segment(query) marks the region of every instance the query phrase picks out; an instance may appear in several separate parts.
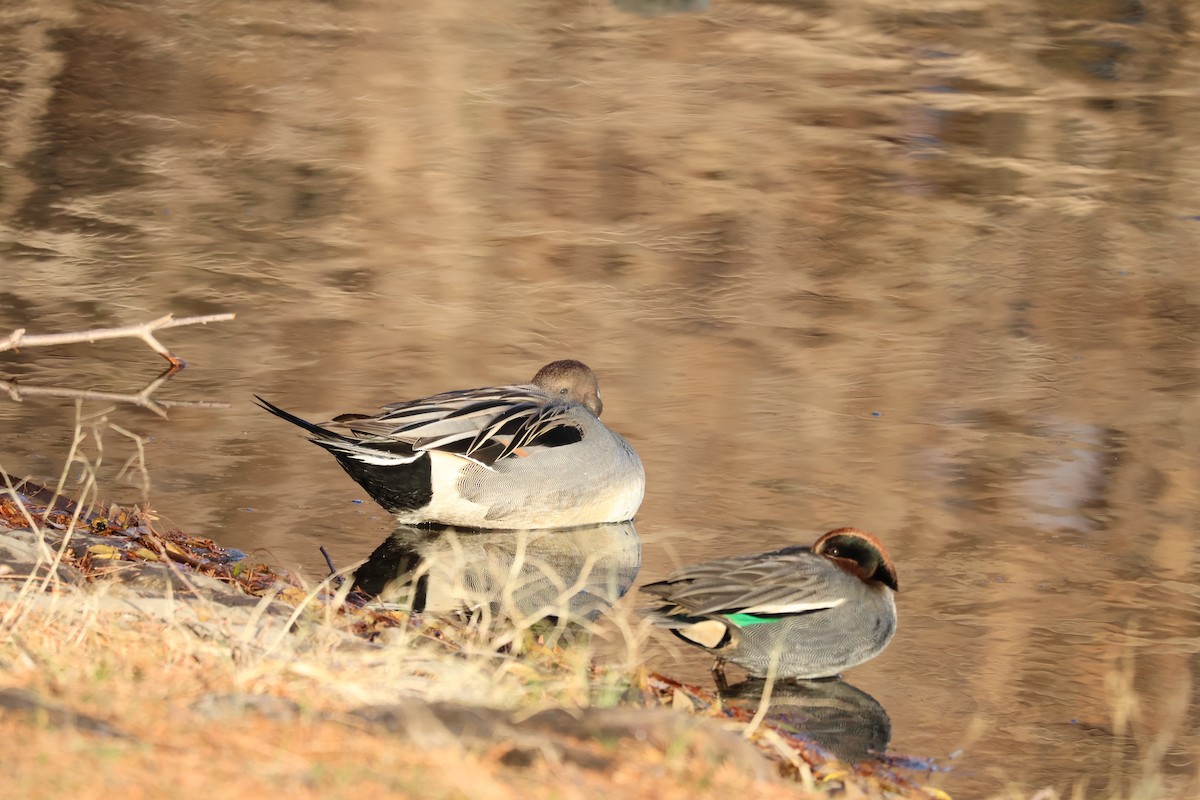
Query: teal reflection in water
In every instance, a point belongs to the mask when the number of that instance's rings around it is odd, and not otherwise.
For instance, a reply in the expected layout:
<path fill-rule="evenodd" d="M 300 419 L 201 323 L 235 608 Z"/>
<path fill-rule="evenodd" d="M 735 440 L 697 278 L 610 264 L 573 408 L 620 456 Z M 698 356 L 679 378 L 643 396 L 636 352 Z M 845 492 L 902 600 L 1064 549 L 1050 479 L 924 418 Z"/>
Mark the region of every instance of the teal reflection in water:
<path fill-rule="evenodd" d="M 771 687 L 765 718 L 775 727 L 796 733 L 846 762 L 853 763 L 883 756 L 889 744 L 891 735 L 891 721 L 884 707 L 870 694 L 838 678 L 833 679 L 776 681 Z M 721 692 L 722 699 L 727 705 L 755 711 L 762 700 L 766 682 L 756 678 L 728 687 Z"/>

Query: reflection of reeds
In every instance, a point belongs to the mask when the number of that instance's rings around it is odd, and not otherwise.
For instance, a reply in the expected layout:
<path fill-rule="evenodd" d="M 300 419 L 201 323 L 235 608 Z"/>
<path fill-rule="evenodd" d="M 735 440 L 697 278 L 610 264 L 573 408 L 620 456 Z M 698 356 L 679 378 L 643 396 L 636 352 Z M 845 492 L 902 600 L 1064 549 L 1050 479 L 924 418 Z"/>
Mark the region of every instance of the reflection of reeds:
<path fill-rule="evenodd" d="M 1189 669 L 1176 669 L 1168 673 L 1154 672 L 1154 679 L 1171 688 L 1161 698 L 1157 716 L 1146 706 L 1147 696 L 1137 688 L 1138 672 L 1136 642 L 1141 641 L 1137 623 L 1130 623 L 1120 641 L 1114 643 L 1110 650 L 1105 677 L 1106 702 L 1111 718 L 1112 753 L 1106 791 L 1109 796 L 1138 800 L 1163 797 L 1200 797 L 1200 753 L 1188 749 L 1185 737 L 1188 732 L 1188 716 L 1192 706 L 1192 678 Z M 1185 787 L 1173 786 L 1167 774 L 1168 758 L 1171 754 L 1185 757 L 1190 764 L 1190 778 Z M 1131 776 L 1130 763 L 1140 764 L 1139 775 Z"/>

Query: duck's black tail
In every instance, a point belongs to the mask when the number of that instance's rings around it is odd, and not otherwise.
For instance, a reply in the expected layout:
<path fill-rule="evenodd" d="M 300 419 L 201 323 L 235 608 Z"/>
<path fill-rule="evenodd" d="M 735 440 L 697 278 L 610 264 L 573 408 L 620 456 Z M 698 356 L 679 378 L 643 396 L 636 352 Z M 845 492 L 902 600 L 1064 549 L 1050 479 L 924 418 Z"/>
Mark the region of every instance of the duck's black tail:
<path fill-rule="evenodd" d="M 282 409 L 255 395 L 260 407 L 308 432 L 311 441 L 329 451 L 347 473 L 387 510 L 394 513 L 424 507 L 432 499 L 431 471 L 430 460 L 427 453 L 413 449 L 411 443 L 382 437 L 366 440 L 345 435 L 308 421 Z"/>
<path fill-rule="evenodd" d="M 254 396 L 260 407 L 281 418 L 307 431 L 314 437 L 313 441 L 319 444 L 323 442 L 337 442 L 355 444 L 356 440 L 303 419 L 274 405 L 257 395 Z"/>

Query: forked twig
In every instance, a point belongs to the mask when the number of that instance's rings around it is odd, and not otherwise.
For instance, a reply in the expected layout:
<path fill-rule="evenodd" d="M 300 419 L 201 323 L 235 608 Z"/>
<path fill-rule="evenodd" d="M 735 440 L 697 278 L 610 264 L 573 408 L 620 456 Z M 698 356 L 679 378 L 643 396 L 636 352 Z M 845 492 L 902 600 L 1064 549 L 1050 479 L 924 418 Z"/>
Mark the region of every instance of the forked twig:
<path fill-rule="evenodd" d="M 139 338 L 177 369 L 186 365 L 184 361 L 173 354 L 155 338 L 154 331 L 189 325 L 231 320 L 235 318 L 235 313 L 222 313 L 176 319 L 170 314 L 148 322 L 112 328 L 102 328 L 79 332 L 26 335 L 26 329 L 17 329 L 7 336 L 0 339 L 0 352 L 21 347 L 47 346 L 85 342 L 93 342 L 104 339 L 127 338 Z"/>

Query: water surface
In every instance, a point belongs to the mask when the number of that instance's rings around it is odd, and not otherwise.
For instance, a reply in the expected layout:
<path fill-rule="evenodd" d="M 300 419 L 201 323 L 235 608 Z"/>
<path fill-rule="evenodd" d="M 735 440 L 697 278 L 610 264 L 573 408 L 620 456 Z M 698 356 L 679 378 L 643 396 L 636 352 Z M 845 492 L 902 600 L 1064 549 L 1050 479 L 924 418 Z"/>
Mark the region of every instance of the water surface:
<path fill-rule="evenodd" d="M 319 575 L 322 543 L 343 561 L 365 558 L 393 526 L 326 454 L 253 406 L 251 392 L 315 418 L 450 389 L 522 380 L 553 358 L 580 357 L 600 373 L 607 422 L 633 442 L 648 467 L 639 582 L 661 579 L 679 562 L 808 542 L 834 526 L 862 526 L 887 542 L 900 572 L 900 632 L 884 655 L 846 676 L 887 710 L 893 751 L 954 765 L 934 780 L 964 798 L 1000 791 L 1004 784 L 1133 788 L 1147 774 L 1189 797 L 1197 767 L 1196 652 L 1200 638 L 1195 532 L 1200 516 L 1200 95 L 1195 3 L 684 2 L 694 13 L 545 0 L 449 1 L 405 7 L 373 0 L 220 3 L 17 0 L 0 14 L 0 331 L 52 332 L 231 310 L 237 321 L 161 335 L 190 365 L 154 396 L 226 404 L 227 408 L 172 408 L 166 420 L 133 405 L 86 402 L 83 408 L 144 439 L 146 473 L 119 470 L 138 451 L 133 438 L 106 432 L 99 474 L 111 500 L 150 500 L 166 522 Z M 0 376 L 33 386 L 136 393 L 162 366 L 138 341 L 0 353 Z M 59 473 L 77 417 L 72 400 L 32 396 L 0 402 L 4 470 L 46 481 Z M 654 642 L 655 668 L 706 681 L 707 656 Z"/>

